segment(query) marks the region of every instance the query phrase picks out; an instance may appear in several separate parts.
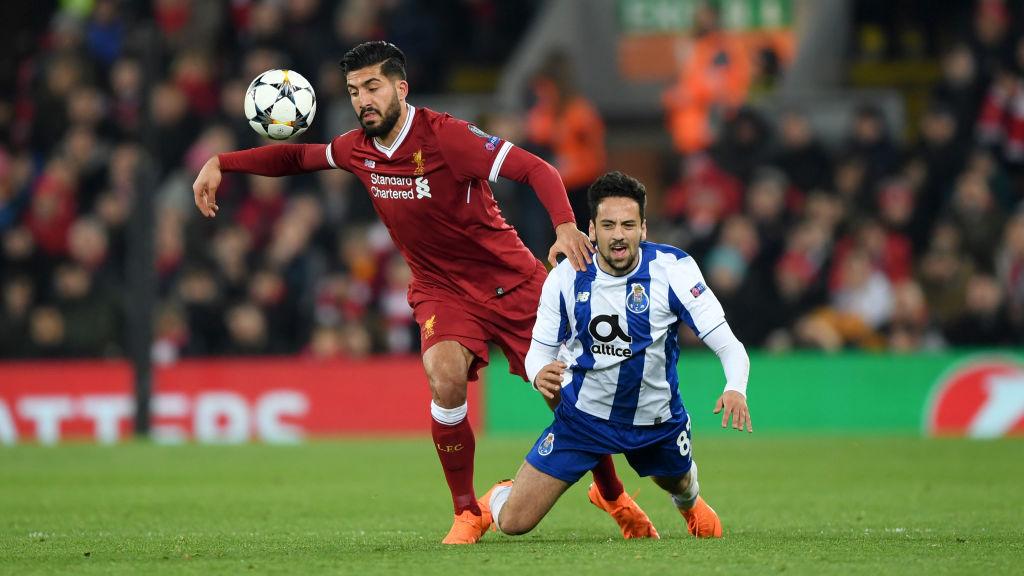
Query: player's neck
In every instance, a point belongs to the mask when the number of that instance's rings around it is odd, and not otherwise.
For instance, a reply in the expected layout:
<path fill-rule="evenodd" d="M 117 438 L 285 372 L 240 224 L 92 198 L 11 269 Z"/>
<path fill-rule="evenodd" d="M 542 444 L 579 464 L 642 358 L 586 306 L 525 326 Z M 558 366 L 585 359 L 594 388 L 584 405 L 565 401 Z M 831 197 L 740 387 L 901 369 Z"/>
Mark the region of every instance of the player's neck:
<path fill-rule="evenodd" d="M 630 265 L 624 270 L 619 270 L 612 268 L 602 256 L 600 253 L 596 253 L 596 260 L 597 266 L 603 273 L 613 277 L 624 277 L 633 274 L 638 268 L 640 261 L 640 256 L 638 255 Z"/>
<path fill-rule="evenodd" d="M 400 116 L 389 133 L 382 138 L 378 136 L 376 139 L 378 143 L 386 148 L 390 148 L 403 130 L 409 118 L 409 107 L 407 103 L 402 103 Z"/>

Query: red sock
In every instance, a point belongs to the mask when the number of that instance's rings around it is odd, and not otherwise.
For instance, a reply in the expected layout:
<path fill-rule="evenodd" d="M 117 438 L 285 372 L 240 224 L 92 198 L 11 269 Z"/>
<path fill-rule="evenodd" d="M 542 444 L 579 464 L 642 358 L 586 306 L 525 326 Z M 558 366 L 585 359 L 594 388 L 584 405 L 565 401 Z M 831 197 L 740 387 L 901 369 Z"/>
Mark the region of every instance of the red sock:
<path fill-rule="evenodd" d="M 611 455 L 605 455 L 592 470 L 593 477 L 596 485 L 603 498 L 608 501 L 614 501 L 623 493 L 624 489 L 623 485 L 617 476 Z"/>
<path fill-rule="evenodd" d="M 452 426 L 439 423 L 432 418 L 432 436 L 452 496 L 455 514 L 468 510 L 477 515 L 481 514 L 473 488 L 473 472 L 475 448 L 475 438 L 467 418 Z"/>

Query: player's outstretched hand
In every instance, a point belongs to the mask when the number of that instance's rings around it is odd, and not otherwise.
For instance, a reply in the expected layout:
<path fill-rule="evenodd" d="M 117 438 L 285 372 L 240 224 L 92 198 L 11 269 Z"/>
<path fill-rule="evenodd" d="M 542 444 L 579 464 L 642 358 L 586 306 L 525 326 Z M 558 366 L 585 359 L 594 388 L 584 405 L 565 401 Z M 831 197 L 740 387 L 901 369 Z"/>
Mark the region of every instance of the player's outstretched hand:
<path fill-rule="evenodd" d="M 555 361 L 543 367 L 537 375 L 534 382 L 534 387 L 545 397 L 551 399 L 555 398 L 556 394 L 560 394 L 563 372 L 567 367 L 566 363 L 559 361 Z"/>
<path fill-rule="evenodd" d="M 200 171 L 193 185 L 194 199 L 196 206 L 203 215 L 210 218 L 215 217 L 219 209 L 216 203 L 216 193 L 221 181 L 222 175 L 218 156 L 214 156 L 206 162 Z"/>
<path fill-rule="evenodd" d="M 727 428 L 730 417 L 732 417 L 732 426 L 735 430 L 742 431 L 745 427 L 747 431 L 752 433 L 752 424 L 746 400 L 744 395 L 734 390 L 730 390 L 723 393 L 718 399 L 714 410 L 714 414 L 722 413 L 722 427 Z"/>
<path fill-rule="evenodd" d="M 556 240 L 549 251 L 548 260 L 552 267 L 557 265 L 557 256 L 561 254 L 567 257 L 575 270 L 583 272 L 591 261 L 591 255 L 595 250 L 588 236 L 576 228 L 575 223 L 567 222 L 556 226 Z"/>

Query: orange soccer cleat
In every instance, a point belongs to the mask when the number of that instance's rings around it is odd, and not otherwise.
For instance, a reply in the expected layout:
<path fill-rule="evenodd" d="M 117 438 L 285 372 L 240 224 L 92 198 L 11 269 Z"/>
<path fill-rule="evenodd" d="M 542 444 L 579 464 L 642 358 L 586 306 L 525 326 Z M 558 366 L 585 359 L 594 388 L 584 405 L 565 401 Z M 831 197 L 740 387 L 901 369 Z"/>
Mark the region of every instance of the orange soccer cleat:
<path fill-rule="evenodd" d="M 494 494 L 496 489 L 502 486 L 512 486 L 512 480 L 504 480 L 491 487 L 476 501 L 476 505 L 480 506 L 480 511 L 483 517 L 484 531 L 488 528 L 493 531 L 499 529 L 493 525 L 495 521 L 494 517 L 490 516 L 490 495 Z"/>
<path fill-rule="evenodd" d="M 488 490 L 482 497 L 478 499 L 478 505 L 482 513 L 483 527 L 485 531 L 489 528 L 493 531 L 497 529 L 493 524 L 493 519 L 490 504 L 491 497 L 495 489 L 502 486 L 511 486 L 514 482 L 511 480 L 504 480 L 497 483 Z"/>
<path fill-rule="evenodd" d="M 592 483 L 589 488 L 588 497 L 593 504 L 610 514 L 619 526 L 624 538 L 628 539 L 635 538 L 649 538 L 660 539 L 659 535 L 649 518 L 638 505 L 625 491 L 613 502 L 608 502 L 600 493 L 596 485 Z"/>
<path fill-rule="evenodd" d="M 698 496 L 695 505 L 688 511 L 679 510 L 686 520 L 688 529 L 691 534 L 698 538 L 706 538 L 710 537 L 721 538 L 723 533 L 722 524 L 716 512 L 704 501 L 702 497 Z"/>
<path fill-rule="evenodd" d="M 442 544 L 474 544 L 485 534 L 487 529 L 490 525 L 490 516 L 489 511 L 486 517 L 486 524 L 483 515 L 477 515 L 467 510 L 455 516 L 453 524 L 449 532 L 442 541 Z"/>

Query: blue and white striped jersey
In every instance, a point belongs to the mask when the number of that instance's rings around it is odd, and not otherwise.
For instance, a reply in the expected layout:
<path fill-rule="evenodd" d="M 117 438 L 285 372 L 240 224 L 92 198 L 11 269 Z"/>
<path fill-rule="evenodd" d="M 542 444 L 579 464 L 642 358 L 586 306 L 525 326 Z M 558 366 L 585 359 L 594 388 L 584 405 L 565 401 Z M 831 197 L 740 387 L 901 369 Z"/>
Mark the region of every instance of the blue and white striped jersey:
<path fill-rule="evenodd" d="M 566 260 L 549 273 L 542 291 L 533 337 L 538 343 L 553 347 L 563 345 L 559 358 L 568 365 L 563 381 L 562 403 L 599 418 L 623 424 L 652 425 L 682 418 L 685 413 L 678 391 L 677 363 L 679 322 L 685 322 L 701 339 L 726 322 L 722 306 L 706 284 L 694 259 L 675 247 L 641 241 L 639 262 L 634 270 L 625 276 L 615 277 L 602 271 L 595 260 L 584 272 L 576 272 Z"/>

